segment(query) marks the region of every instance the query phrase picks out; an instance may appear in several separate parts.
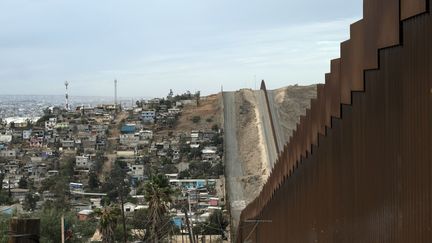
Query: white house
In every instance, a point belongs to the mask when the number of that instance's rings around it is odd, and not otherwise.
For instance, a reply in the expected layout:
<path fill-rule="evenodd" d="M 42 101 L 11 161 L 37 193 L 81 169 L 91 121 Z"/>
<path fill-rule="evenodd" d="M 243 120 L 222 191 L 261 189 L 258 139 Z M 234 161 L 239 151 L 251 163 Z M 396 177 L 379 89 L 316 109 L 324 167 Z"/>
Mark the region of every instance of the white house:
<path fill-rule="evenodd" d="M 15 158 L 16 156 L 16 150 L 1 150 L 0 153 L 0 157 L 11 157 Z"/>
<path fill-rule="evenodd" d="M 10 143 L 12 140 L 12 135 L 9 135 L 3 134 L 1 135 L 0 136 L 0 143 Z"/>
<path fill-rule="evenodd" d="M 121 134 L 120 137 L 120 144 L 131 146 L 136 146 L 138 144 L 140 137 L 134 134 Z"/>
<path fill-rule="evenodd" d="M 57 118 L 49 118 L 49 120 L 45 122 L 45 130 L 50 131 L 54 129 L 57 123 Z"/>
<path fill-rule="evenodd" d="M 129 165 L 130 172 L 129 173 L 131 176 L 136 178 L 141 179 L 144 177 L 144 165 L 140 164 L 133 164 Z"/>
<path fill-rule="evenodd" d="M 143 122 L 148 123 L 154 123 L 155 121 L 156 115 L 156 111 L 154 110 L 146 110 L 141 113 L 141 118 Z"/>
<path fill-rule="evenodd" d="M 208 161 L 213 161 L 217 159 L 218 159 L 217 150 L 217 148 L 212 146 L 210 147 L 206 147 L 202 150 L 201 151 L 202 155 L 201 156 L 203 160 Z"/>
<path fill-rule="evenodd" d="M 168 108 L 168 112 L 169 114 L 173 114 L 173 115 L 181 113 L 181 110 L 178 108 L 170 108 L 169 110 Z"/>
<path fill-rule="evenodd" d="M 149 140 L 153 138 L 153 131 L 149 130 L 141 130 L 140 132 L 140 136 L 142 140 Z"/>
<path fill-rule="evenodd" d="M 124 209 L 125 213 L 134 212 L 136 207 L 136 205 L 132 203 L 128 202 L 124 204 Z"/>
<path fill-rule="evenodd" d="M 93 166 L 93 162 L 90 160 L 90 156 L 88 155 L 84 155 L 80 156 L 76 156 L 76 163 L 75 167 L 78 169 L 83 169 L 88 170 Z"/>

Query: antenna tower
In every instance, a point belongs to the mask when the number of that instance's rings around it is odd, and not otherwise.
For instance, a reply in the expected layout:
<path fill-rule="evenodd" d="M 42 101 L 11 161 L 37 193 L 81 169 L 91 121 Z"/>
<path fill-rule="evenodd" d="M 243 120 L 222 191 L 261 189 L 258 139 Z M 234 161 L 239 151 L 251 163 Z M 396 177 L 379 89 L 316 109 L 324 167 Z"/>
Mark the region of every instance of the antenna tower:
<path fill-rule="evenodd" d="M 68 88 L 69 82 L 67 81 L 66 80 L 64 84 L 65 86 L 65 109 L 69 111 L 70 109 L 69 103 Z"/>
<path fill-rule="evenodd" d="M 117 107 L 117 80 L 114 80 L 114 102 L 116 109 Z"/>

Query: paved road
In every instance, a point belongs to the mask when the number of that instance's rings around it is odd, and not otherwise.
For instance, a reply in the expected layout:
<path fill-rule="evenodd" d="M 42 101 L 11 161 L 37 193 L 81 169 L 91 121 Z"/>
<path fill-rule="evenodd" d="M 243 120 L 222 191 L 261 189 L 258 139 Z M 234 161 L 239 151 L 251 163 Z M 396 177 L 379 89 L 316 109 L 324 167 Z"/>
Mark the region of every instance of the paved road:
<path fill-rule="evenodd" d="M 261 122 L 261 130 L 263 133 L 263 138 L 265 146 L 266 152 L 268 168 L 270 171 L 273 167 L 278 155 L 276 147 L 273 136 L 273 130 L 272 132 L 271 122 L 265 96 L 264 91 L 260 90 L 255 91 L 255 96 L 257 100 L 258 109 Z"/>
<path fill-rule="evenodd" d="M 237 112 L 235 106 L 235 92 L 223 92 L 224 114 L 224 133 L 225 155 L 225 168 L 228 199 L 230 203 L 231 217 L 232 217 L 233 229 L 237 228 L 239 221 L 241 210 L 245 207 L 244 194 L 240 179 L 243 175 L 243 169 L 240 161 L 238 157 L 238 152 L 237 131 L 236 127 L 237 117 Z"/>

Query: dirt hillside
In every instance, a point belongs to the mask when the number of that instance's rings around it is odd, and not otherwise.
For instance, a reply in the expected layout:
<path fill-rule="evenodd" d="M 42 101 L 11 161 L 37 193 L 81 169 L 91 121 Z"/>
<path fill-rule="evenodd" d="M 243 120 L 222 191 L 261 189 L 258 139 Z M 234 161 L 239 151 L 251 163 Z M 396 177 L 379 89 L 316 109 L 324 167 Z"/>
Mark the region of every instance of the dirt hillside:
<path fill-rule="evenodd" d="M 216 94 L 200 98 L 199 106 L 193 105 L 186 105 L 183 109 L 182 113 L 177 124 L 176 129 L 175 127 L 176 132 L 190 132 L 191 129 L 196 130 L 206 130 L 211 129 L 213 125 L 217 125 L 221 128 L 222 119 L 221 94 Z M 193 121 L 194 116 L 200 117 L 199 122 L 195 123 Z"/>
<path fill-rule="evenodd" d="M 255 91 L 245 89 L 236 93 L 236 110 L 238 111 L 237 130 L 238 148 L 239 150 L 238 155 L 242 165 L 244 176 L 241 180 L 242 186 L 244 190 L 245 200 L 248 203 L 254 199 L 258 194 L 266 180 L 269 172 L 266 164 L 265 155 L 266 151 L 264 146 L 260 122 L 260 116 L 257 103 L 257 92 Z"/>
<path fill-rule="evenodd" d="M 289 138 L 296 127 L 296 125 L 300 120 L 300 116 L 306 114 L 306 109 L 310 107 L 310 100 L 316 97 L 316 85 L 300 86 L 295 85 L 293 86 L 289 86 L 271 91 L 268 91 L 273 95 L 270 95 L 270 102 L 273 102 L 273 106 L 276 110 L 278 119 L 275 119 L 278 124 L 274 124 L 280 126 L 280 131 L 283 135 L 283 140 L 285 143 L 289 141 Z"/>

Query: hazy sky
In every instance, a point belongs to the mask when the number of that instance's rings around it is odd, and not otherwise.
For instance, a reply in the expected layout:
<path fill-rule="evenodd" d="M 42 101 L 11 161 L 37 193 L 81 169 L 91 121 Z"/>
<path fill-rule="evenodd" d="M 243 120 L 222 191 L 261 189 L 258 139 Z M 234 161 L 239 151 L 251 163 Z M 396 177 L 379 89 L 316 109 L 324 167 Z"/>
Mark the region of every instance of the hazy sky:
<path fill-rule="evenodd" d="M 166 95 L 171 87 L 176 93 L 200 90 L 205 94 L 218 92 L 223 84 L 224 90 L 234 90 L 244 87 L 254 88 L 255 74 L 257 81 L 265 79 L 270 89 L 297 83 L 304 84 L 323 82 L 325 72 L 329 72 L 329 59 L 339 57 L 339 43 L 349 37 L 349 25 L 362 17 L 362 0 L 315 0 L 309 1 L 285 0 L 0 0 L 0 94 L 62 94 L 64 80 L 70 80 L 70 95 L 89 95 L 108 96 L 113 94 L 113 79 L 119 79 L 119 95 L 140 97 Z"/>

